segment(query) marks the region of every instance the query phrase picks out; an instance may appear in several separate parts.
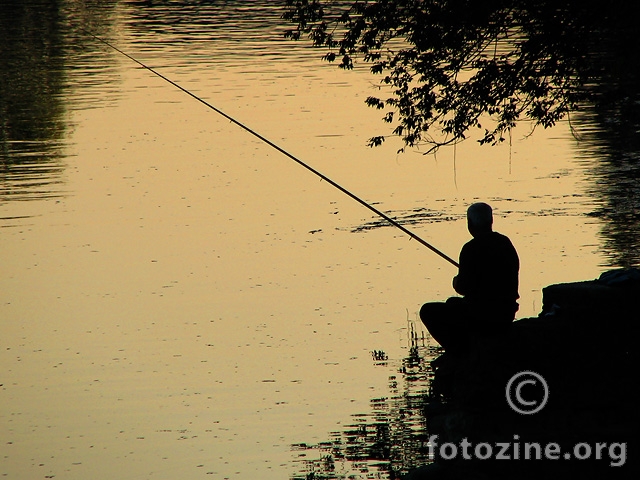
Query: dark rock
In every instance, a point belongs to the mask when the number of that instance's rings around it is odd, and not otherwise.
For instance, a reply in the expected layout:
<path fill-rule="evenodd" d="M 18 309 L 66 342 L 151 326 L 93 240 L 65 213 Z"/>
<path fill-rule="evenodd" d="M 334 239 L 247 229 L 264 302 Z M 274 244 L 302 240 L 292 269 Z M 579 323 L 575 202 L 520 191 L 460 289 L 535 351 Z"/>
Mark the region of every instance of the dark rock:
<path fill-rule="evenodd" d="M 572 477 L 583 479 L 638 478 L 636 433 L 638 429 L 637 349 L 634 323 L 639 320 L 640 274 L 636 271 L 614 271 L 595 281 L 553 285 L 543 289 L 543 310 L 539 317 L 522 319 L 514 322 L 509 332 L 501 337 L 481 338 L 464 354 L 445 353 L 433 361 L 434 376 L 430 401 L 425 411 L 429 436 L 437 435 L 437 445 L 454 444 L 458 454 L 450 459 L 435 447 L 434 463 L 408 474 L 406 480 L 475 479 L 527 479 Z M 533 414 L 519 414 L 508 404 L 506 388 L 509 381 L 520 372 L 534 372 L 542 377 L 548 388 L 548 397 L 543 409 Z M 540 381 L 523 386 L 520 392 L 526 401 L 543 401 L 545 392 Z M 478 459 L 474 449 L 478 444 L 488 444 L 495 455 L 485 460 Z M 500 444 L 509 445 L 508 458 L 495 459 Z M 539 459 L 525 459 L 525 449 L 535 456 L 540 445 Z M 580 455 L 590 458 L 576 459 L 574 455 L 576 444 Z M 478 452 L 485 453 L 488 445 L 483 445 Z M 553 445 L 558 445 L 561 453 L 555 453 Z M 464 459 L 462 453 L 465 442 L 467 455 Z M 596 458 L 599 449 L 601 459 Z"/>

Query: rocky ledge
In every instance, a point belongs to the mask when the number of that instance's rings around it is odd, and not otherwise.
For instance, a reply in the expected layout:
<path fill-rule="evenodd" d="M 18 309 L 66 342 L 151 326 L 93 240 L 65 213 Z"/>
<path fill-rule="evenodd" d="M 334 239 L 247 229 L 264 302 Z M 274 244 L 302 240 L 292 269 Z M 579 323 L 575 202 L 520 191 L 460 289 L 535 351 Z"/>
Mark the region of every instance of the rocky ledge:
<path fill-rule="evenodd" d="M 543 289 L 543 309 L 539 316 L 515 321 L 509 333 L 499 338 L 480 338 L 467 352 L 456 356 L 446 353 L 433 361 L 434 377 L 425 415 L 430 442 L 425 446 L 434 456 L 434 462 L 410 473 L 405 480 L 537 479 L 541 478 L 616 479 L 638 479 L 638 454 L 635 436 L 638 432 L 638 352 L 635 326 L 640 320 L 640 271 L 631 269 L 606 272 L 598 280 L 552 285 Z"/>

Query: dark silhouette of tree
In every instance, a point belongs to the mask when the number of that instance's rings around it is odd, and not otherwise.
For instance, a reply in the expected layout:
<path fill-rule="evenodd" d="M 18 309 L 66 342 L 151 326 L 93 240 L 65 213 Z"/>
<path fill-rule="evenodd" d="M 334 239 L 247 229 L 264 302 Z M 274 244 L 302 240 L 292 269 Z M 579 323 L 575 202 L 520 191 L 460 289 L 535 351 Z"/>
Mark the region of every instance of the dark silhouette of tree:
<path fill-rule="evenodd" d="M 586 101 L 594 102 L 603 101 L 601 85 L 610 80 L 612 70 L 618 68 L 607 57 L 607 47 L 624 43 L 629 52 L 637 50 L 636 36 L 627 36 L 633 29 L 639 2 L 612 0 L 605 4 L 589 0 L 391 0 L 357 1 L 287 0 L 287 6 L 282 18 L 295 24 L 285 35 L 297 40 L 307 35 L 315 46 L 329 49 L 324 59 L 338 62 L 341 68 L 352 69 L 357 58 L 369 63 L 372 72 L 381 75 L 381 91 L 388 91 L 388 96 L 367 97 L 366 104 L 385 111 L 383 120 L 394 125 L 393 134 L 400 136 L 406 146 L 431 145 L 430 151 L 465 139 L 472 129 L 480 129 L 480 144 L 494 144 L 504 141 L 518 122 L 529 121 L 532 127 L 551 127 Z M 372 146 L 382 144 L 385 136 L 375 136 L 368 142 Z M 624 102 L 625 96 L 614 98 L 609 95 L 605 101 Z"/>

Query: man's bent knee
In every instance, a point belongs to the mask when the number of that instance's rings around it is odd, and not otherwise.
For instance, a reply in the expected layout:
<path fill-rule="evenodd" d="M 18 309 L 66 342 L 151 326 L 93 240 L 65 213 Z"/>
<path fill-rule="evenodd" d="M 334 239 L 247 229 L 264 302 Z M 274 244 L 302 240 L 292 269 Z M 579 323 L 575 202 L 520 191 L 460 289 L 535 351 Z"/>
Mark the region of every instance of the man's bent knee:
<path fill-rule="evenodd" d="M 444 304 L 439 302 L 433 302 L 429 303 L 425 303 L 421 308 L 419 314 L 420 318 L 425 326 L 429 329 L 429 325 L 435 321 L 436 322 L 443 317 L 444 309 Z"/>

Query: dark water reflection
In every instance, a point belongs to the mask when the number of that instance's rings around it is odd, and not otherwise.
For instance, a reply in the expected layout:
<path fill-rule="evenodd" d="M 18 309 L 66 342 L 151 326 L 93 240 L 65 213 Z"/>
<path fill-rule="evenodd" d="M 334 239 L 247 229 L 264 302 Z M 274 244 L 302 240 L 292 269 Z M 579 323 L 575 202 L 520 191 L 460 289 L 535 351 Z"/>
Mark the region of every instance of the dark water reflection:
<path fill-rule="evenodd" d="M 577 147 L 579 154 L 590 166 L 586 171 L 589 181 L 587 189 L 597 206 L 592 215 L 601 220 L 602 248 L 609 260 L 608 266 L 619 267 L 640 266 L 640 66 L 639 39 L 635 25 L 621 26 L 615 42 L 601 46 L 600 60 L 606 73 L 598 84 L 593 87 L 597 94 L 595 104 L 586 106 L 576 114 L 574 119 L 578 138 Z"/>
<path fill-rule="evenodd" d="M 64 108 L 59 96 L 64 87 L 64 59 L 57 5 L 50 2 L 32 5 L 27 2 L 11 2 L 3 4 L 0 25 L 4 38 L 0 45 L 0 114 L 1 118 L 0 143 L 0 198 L 20 199 L 34 193 L 39 196 L 47 196 L 53 194 L 62 174 L 62 148 L 66 127 L 63 120 Z"/>
<path fill-rule="evenodd" d="M 295 53 L 295 47 L 303 47 L 303 44 L 296 45 L 283 37 L 287 26 L 281 19 L 284 2 L 254 2 L 219 0 L 174 1 L 142 0 L 130 0 L 125 3 L 127 10 L 126 21 L 131 44 L 139 51 L 152 54 L 162 47 L 161 54 L 166 55 L 167 51 L 180 50 L 184 64 L 203 62 L 224 67 L 236 66 L 249 67 L 262 57 L 267 56 L 271 62 L 284 57 L 289 63 Z M 171 67 L 181 66 L 173 61 Z M 240 28 L 239 19 L 242 23 Z"/>
<path fill-rule="evenodd" d="M 125 5 L 127 27 L 137 51 L 158 52 L 189 45 L 188 65 L 202 61 L 249 66 L 246 58 L 264 55 L 285 57 L 291 53 L 291 43 L 281 35 L 285 28 L 279 26 L 282 5 L 263 2 L 198 1 L 194 2 L 112 1 L 83 1 L 13 0 L 1 2 L 0 10 L 0 145 L 0 201 L 46 198 L 64 195 L 65 158 L 68 135 L 73 128 L 66 114 L 71 110 L 104 107 L 119 97 L 116 53 L 93 39 L 86 31 L 111 40 L 118 20 L 117 6 Z M 234 44 L 234 55 L 216 55 L 215 50 L 222 43 L 227 54 L 229 44 Z M 238 27 L 237 19 L 242 18 L 242 28 Z"/>
<path fill-rule="evenodd" d="M 595 181 L 589 184 L 588 190 L 597 206 L 591 215 L 601 220 L 602 249 L 609 260 L 608 266 L 623 267 L 640 266 L 640 134 L 637 129 L 639 125 L 622 125 L 610 117 L 602 118 L 595 115 L 589 116 L 585 115 L 582 120 L 581 140 L 578 147 L 582 155 L 589 160 L 590 169 L 588 173 Z M 599 157 L 597 162 L 590 161 L 593 156 Z"/>
<path fill-rule="evenodd" d="M 349 478 L 396 478 L 430 461 L 428 446 L 428 433 L 426 427 L 425 407 L 428 400 L 433 373 L 430 362 L 442 353 L 441 348 L 425 344 L 424 336 L 419 338 L 410 327 L 410 343 L 407 357 L 391 362 L 383 351 L 372 351 L 372 357 L 377 368 L 390 370 L 387 395 L 370 399 L 370 413 L 355 414 L 342 430 L 331 432 L 328 440 L 315 444 L 292 444 L 292 450 L 297 456 L 296 463 L 300 464 L 299 472 L 291 477 L 292 480 L 324 479 L 329 480 Z"/>
<path fill-rule="evenodd" d="M 109 30 L 114 2 L 76 2 L 27 0 L 23 1 L 5 1 L 0 8 L 0 29 L 2 36 L 0 49 L 0 200 L 5 201 L 56 197 L 64 194 L 65 149 L 70 125 L 66 114 L 70 108 L 90 108 L 92 98 L 85 98 L 89 88 L 96 81 L 103 85 L 115 80 L 108 58 L 113 54 L 107 53 L 93 42 L 87 42 L 80 28 L 89 26 L 97 32 L 103 33 Z"/>

